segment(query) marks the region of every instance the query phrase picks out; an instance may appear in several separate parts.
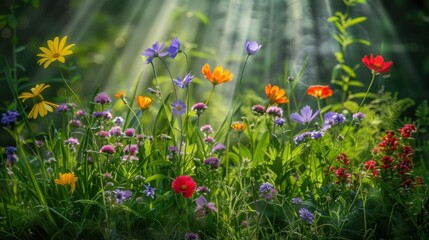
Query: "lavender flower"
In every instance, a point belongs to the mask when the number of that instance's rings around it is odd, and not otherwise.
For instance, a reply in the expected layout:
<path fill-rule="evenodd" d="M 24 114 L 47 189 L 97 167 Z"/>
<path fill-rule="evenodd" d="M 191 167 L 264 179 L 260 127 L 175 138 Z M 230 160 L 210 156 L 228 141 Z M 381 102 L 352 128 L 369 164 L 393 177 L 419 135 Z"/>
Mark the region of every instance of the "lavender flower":
<path fill-rule="evenodd" d="M 112 102 L 111 98 L 105 93 L 98 93 L 94 98 L 94 102 L 97 103 L 101 104 L 102 105 Z"/>
<path fill-rule="evenodd" d="M 302 208 L 298 210 L 299 214 L 299 215 L 301 219 L 309 224 L 312 224 L 313 223 L 315 218 L 313 213 L 307 209 L 306 208 Z"/>
<path fill-rule="evenodd" d="M 157 57 L 163 57 L 168 55 L 170 53 L 166 52 L 162 52 L 165 46 L 165 43 L 163 43 L 160 46 L 158 42 L 155 42 L 152 46 L 152 48 L 148 48 L 141 54 L 147 58 L 146 61 L 147 64 L 151 63 L 154 58 Z"/>
<path fill-rule="evenodd" d="M 196 192 L 201 193 L 206 193 L 210 192 L 210 189 L 208 187 L 204 186 L 199 186 L 198 188 L 197 186 Z"/>
<path fill-rule="evenodd" d="M 322 137 L 323 137 L 324 133 L 325 132 L 319 131 L 314 131 L 310 133 L 311 138 L 316 140 Z"/>
<path fill-rule="evenodd" d="M 171 105 L 173 108 L 173 114 L 174 116 L 178 116 L 178 115 L 180 116 L 186 112 L 186 107 L 185 103 L 181 100 L 180 99 L 178 100 L 173 102 L 173 104 Z"/>
<path fill-rule="evenodd" d="M 79 145 L 79 143 L 78 139 L 71 137 L 66 140 L 64 142 L 65 145 L 69 145 L 71 150 L 75 151 L 76 150 L 75 147 L 77 145 Z"/>
<path fill-rule="evenodd" d="M 295 112 L 290 115 L 290 119 L 296 122 L 306 125 L 310 122 L 318 115 L 320 111 L 318 109 L 313 115 L 313 111 L 308 105 L 304 107 L 303 107 L 300 112 L 301 112 L 301 115 Z"/>
<path fill-rule="evenodd" d="M 146 196 L 153 198 L 155 197 L 155 192 L 156 188 L 153 188 L 149 185 L 151 184 L 146 184 L 148 185 L 144 185 L 146 189 L 146 190 L 143 191 L 144 194 L 146 194 Z"/>
<path fill-rule="evenodd" d="M 117 203 L 120 203 L 121 204 L 126 200 L 130 199 L 132 196 L 132 192 L 128 190 L 123 190 L 117 189 L 114 191 L 115 193 Z"/>
<path fill-rule="evenodd" d="M 6 166 L 13 166 L 16 162 L 18 158 L 18 157 L 16 153 L 16 147 L 9 146 L 7 147 L 6 148 Z"/>
<path fill-rule="evenodd" d="M 262 46 L 263 45 L 259 45 L 257 42 L 253 41 L 246 41 L 245 48 L 248 54 L 249 55 L 253 55 L 257 53 L 260 49 Z"/>
<path fill-rule="evenodd" d="M 262 115 L 264 114 L 266 110 L 265 107 L 259 104 L 255 105 L 252 108 L 253 113 L 257 115 Z"/>
<path fill-rule="evenodd" d="M 188 240 L 198 240 L 198 234 L 196 233 L 190 232 L 185 234 L 185 239 Z"/>
<path fill-rule="evenodd" d="M 68 112 L 70 110 L 67 104 L 65 103 L 64 104 L 60 104 L 56 109 L 56 112 Z"/>
<path fill-rule="evenodd" d="M 175 78 L 173 81 L 173 82 L 175 85 L 181 88 L 186 88 L 190 83 L 193 80 L 194 76 L 195 75 L 190 75 L 190 73 L 187 73 L 183 79 L 181 79 L 178 75 L 176 80 Z"/>
<path fill-rule="evenodd" d="M 360 121 L 364 119 L 365 119 L 366 115 L 360 112 L 356 112 L 358 113 L 353 114 L 353 120 Z"/>
<path fill-rule="evenodd" d="M 174 59 L 176 56 L 181 50 L 181 43 L 177 37 L 174 37 L 170 45 L 167 50 L 167 51 L 170 55 L 170 57 Z"/>
<path fill-rule="evenodd" d="M 122 117 L 118 116 L 116 117 L 112 120 L 113 122 L 116 126 L 122 126 L 125 121 Z"/>
<path fill-rule="evenodd" d="M 216 213 L 218 212 L 218 210 L 215 205 L 215 204 L 211 202 L 207 202 L 207 201 L 203 195 L 199 195 L 201 196 L 195 200 L 197 206 L 195 210 L 195 216 L 198 218 L 204 217 L 211 212 Z"/>
<path fill-rule="evenodd" d="M 212 152 L 220 152 L 226 149 L 226 148 L 223 144 L 219 143 L 215 145 L 214 145 L 212 149 Z"/>
<path fill-rule="evenodd" d="M 7 112 L 2 114 L 1 122 L 3 126 L 13 126 L 16 122 L 20 116 L 20 114 L 16 111 L 12 110 L 8 110 Z"/>
<path fill-rule="evenodd" d="M 109 131 L 109 132 L 111 136 L 115 136 L 119 137 L 122 136 L 123 132 L 122 134 L 122 130 L 121 127 L 117 126 L 112 127 Z"/>
<path fill-rule="evenodd" d="M 84 117 L 85 116 L 85 112 L 81 109 L 80 109 L 76 111 L 76 116 L 79 117 Z"/>
<path fill-rule="evenodd" d="M 297 205 L 302 204 L 302 199 L 298 197 L 294 198 L 292 198 L 291 201 L 292 204 Z"/>
<path fill-rule="evenodd" d="M 220 166 L 220 162 L 219 158 L 213 157 L 211 157 L 204 160 L 203 165 L 209 165 L 214 169 L 218 169 Z"/>
<path fill-rule="evenodd" d="M 280 127 L 284 125 L 285 121 L 285 119 L 283 118 L 276 117 L 274 121 L 274 123 L 276 126 L 280 126 Z"/>
<path fill-rule="evenodd" d="M 299 145 L 301 143 L 309 136 L 311 136 L 311 133 L 309 132 L 305 132 L 295 137 L 293 140 L 295 144 L 295 145 Z"/>
<path fill-rule="evenodd" d="M 279 118 L 283 117 L 283 110 L 279 107 L 275 106 L 271 106 L 267 108 L 266 113 L 269 115 L 271 115 L 275 117 L 279 117 Z"/>
<path fill-rule="evenodd" d="M 100 112 L 93 112 L 92 116 L 95 118 L 103 118 L 108 120 L 112 119 L 112 116 L 110 112 L 108 111 L 104 111 Z"/>
<path fill-rule="evenodd" d="M 261 197 L 267 199 L 265 200 L 270 200 L 275 196 L 273 195 L 277 194 L 277 190 L 273 187 L 273 185 L 267 182 L 262 184 L 261 183 L 259 190 Z"/>

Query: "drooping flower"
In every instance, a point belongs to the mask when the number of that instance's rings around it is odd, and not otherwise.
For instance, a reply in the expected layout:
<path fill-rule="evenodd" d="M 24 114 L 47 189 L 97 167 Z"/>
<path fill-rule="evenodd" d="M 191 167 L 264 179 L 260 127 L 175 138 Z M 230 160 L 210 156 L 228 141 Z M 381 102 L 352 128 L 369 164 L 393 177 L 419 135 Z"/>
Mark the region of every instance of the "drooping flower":
<path fill-rule="evenodd" d="M 299 215 L 301 219 L 309 224 L 312 224 L 313 223 L 315 218 L 313 213 L 307 209 L 306 208 L 302 208 L 298 210 L 299 214 Z"/>
<path fill-rule="evenodd" d="M 136 101 L 141 110 L 145 110 L 149 107 L 153 100 L 151 98 L 144 96 L 137 96 L 136 99 Z"/>
<path fill-rule="evenodd" d="M 200 195 L 200 197 L 195 200 L 197 206 L 195 210 L 195 215 L 197 218 L 201 218 L 207 216 L 210 212 L 217 213 L 218 211 L 218 210 L 213 202 L 207 202 L 206 198 L 202 195 Z"/>
<path fill-rule="evenodd" d="M 78 177 L 75 177 L 74 173 L 59 173 L 59 179 L 54 179 L 55 183 L 63 186 L 70 185 L 71 187 L 71 192 L 73 193 L 75 190 L 76 183 L 78 179 Z"/>
<path fill-rule="evenodd" d="M 51 86 L 50 85 L 42 84 L 37 84 L 35 87 L 31 88 L 31 93 L 29 92 L 24 92 L 17 98 L 22 99 L 22 102 L 24 102 L 28 99 L 33 98 L 34 101 L 35 99 L 35 103 L 32 109 L 28 115 L 28 118 L 31 118 L 36 119 L 39 114 L 42 118 L 43 117 L 49 112 L 53 112 L 54 108 L 58 107 L 58 104 L 55 104 L 44 100 L 43 96 L 41 94 L 44 90 Z"/>
<path fill-rule="evenodd" d="M 20 114 L 16 111 L 12 110 L 8 110 L 7 112 L 2 114 L 1 122 L 3 126 L 11 126 L 15 125 L 16 122 L 20 116 Z"/>
<path fill-rule="evenodd" d="M 212 74 L 210 67 L 207 63 L 202 67 L 202 72 L 207 80 L 209 80 L 213 85 L 217 85 L 223 83 L 231 81 L 233 77 L 233 73 L 232 75 L 229 69 L 227 69 L 223 70 L 223 67 L 219 66 L 216 66 Z"/>
<path fill-rule="evenodd" d="M 172 187 L 174 191 L 178 194 L 182 193 L 185 198 L 191 198 L 196 188 L 196 184 L 190 176 L 182 175 L 184 176 L 178 176 L 172 183 Z"/>
<path fill-rule="evenodd" d="M 171 42 L 170 46 L 168 47 L 167 51 L 170 55 L 170 57 L 174 59 L 176 56 L 181 50 L 181 43 L 177 37 L 174 37 L 172 41 Z"/>
<path fill-rule="evenodd" d="M 178 99 L 180 100 L 175 101 L 171 104 L 173 112 L 174 117 L 175 116 L 179 116 L 183 115 L 186 111 L 186 107 L 185 103 L 182 100 Z"/>
<path fill-rule="evenodd" d="M 178 76 L 177 75 L 177 79 L 173 79 L 173 83 L 177 86 L 181 88 L 186 88 L 190 83 L 193 80 L 194 76 L 195 75 L 190 75 L 190 73 L 187 73 L 183 79 L 182 79 Z"/>
<path fill-rule="evenodd" d="M 310 95 L 318 99 L 323 99 L 332 96 L 333 92 L 329 87 L 328 85 L 323 86 L 321 85 L 311 85 L 307 90 L 307 95 Z"/>
<path fill-rule="evenodd" d="M 113 192 L 115 193 L 117 203 L 121 204 L 126 200 L 130 199 L 132 196 L 132 192 L 128 190 L 123 190 L 117 189 Z"/>
<path fill-rule="evenodd" d="M 301 115 L 295 112 L 290 115 L 291 120 L 306 125 L 312 121 L 319 113 L 319 110 L 317 110 L 313 115 L 313 110 L 308 105 L 304 107 L 303 107 L 300 112 L 301 112 Z"/>
<path fill-rule="evenodd" d="M 374 58 L 374 55 L 372 54 L 371 53 L 369 59 L 368 56 L 365 55 L 362 59 L 362 63 L 368 68 L 372 71 L 372 74 L 380 74 L 388 72 L 393 64 L 393 62 L 392 61 L 384 62 L 384 58 L 382 56 L 378 55 Z"/>
<path fill-rule="evenodd" d="M 288 100 L 285 94 L 286 94 L 285 90 L 284 90 L 279 87 L 275 85 L 273 86 L 270 84 L 268 84 L 265 88 L 265 92 L 268 99 L 270 103 L 284 104 L 289 102 L 288 101 Z"/>
<path fill-rule="evenodd" d="M 42 59 L 38 60 L 38 64 L 40 65 L 44 64 L 44 68 L 46 69 L 51 63 L 57 60 L 62 63 L 65 63 L 65 59 L 64 56 L 74 53 L 69 49 L 75 45 L 76 44 L 70 44 L 66 46 L 67 35 L 60 40 L 59 41 L 59 37 L 55 37 L 54 40 L 47 40 L 48 48 L 42 47 L 38 48 L 44 53 L 40 53 L 36 55 Z"/>
<path fill-rule="evenodd" d="M 143 53 L 142 51 L 142 55 L 146 57 L 146 63 L 148 64 L 152 62 L 155 57 L 163 57 L 168 55 L 168 52 L 162 52 L 165 46 L 165 43 L 163 43 L 160 46 L 158 42 L 155 42 L 152 46 L 152 48 L 147 48 Z"/>
<path fill-rule="evenodd" d="M 146 189 L 142 192 L 145 194 L 146 194 L 146 196 L 153 198 L 155 197 L 155 192 L 156 188 L 151 187 L 150 184 L 145 185 L 147 184 L 144 185 Z"/>
<path fill-rule="evenodd" d="M 231 125 L 231 127 L 234 131 L 235 132 L 239 133 L 243 132 L 246 128 L 247 127 L 245 122 L 239 121 L 235 122 L 234 121 Z"/>
<path fill-rule="evenodd" d="M 112 101 L 110 97 L 109 98 L 108 94 L 104 93 L 98 93 L 94 98 L 94 102 L 99 104 L 104 105 L 111 102 Z"/>
<path fill-rule="evenodd" d="M 263 45 L 259 45 L 256 41 L 246 41 L 245 48 L 248 54 L 249 55 L 253 55 L 257 53 L 260 49 L 262 46 Z"/>

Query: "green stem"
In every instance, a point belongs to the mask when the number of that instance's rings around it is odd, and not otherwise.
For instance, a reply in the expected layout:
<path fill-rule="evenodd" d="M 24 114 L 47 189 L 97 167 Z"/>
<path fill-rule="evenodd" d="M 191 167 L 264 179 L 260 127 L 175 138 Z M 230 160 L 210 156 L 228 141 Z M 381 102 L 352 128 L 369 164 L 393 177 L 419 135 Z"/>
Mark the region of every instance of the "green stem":
<path fill-rule="evenodd" d="M 172 84 L 175 97 L 176 101 L 178 98 L 177 92 L 175 86 L 173 82 L 173 78 L 169 68 L 164 60 L 160 57 L 159 58 L 166 68 L 168 72 L 171 79 Z"/>
<path fill-rule="evenodd" d="M 205 103 L 207 106 L 209 102 L 214 91 L 216 85 L 214 83 L 213 86 L 209 95 Z"/>

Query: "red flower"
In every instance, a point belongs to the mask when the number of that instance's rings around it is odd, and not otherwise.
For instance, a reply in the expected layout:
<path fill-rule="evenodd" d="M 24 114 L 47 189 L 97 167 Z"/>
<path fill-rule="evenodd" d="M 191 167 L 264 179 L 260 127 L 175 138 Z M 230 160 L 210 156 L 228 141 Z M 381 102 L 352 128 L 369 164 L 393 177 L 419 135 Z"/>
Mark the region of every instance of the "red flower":
<path fill-rule="evenodd" d="M 172 183 L 172 187 L 176 193 L 176 194 L 183 193 L 183 196 L 186 198 L 191 198 L 196 188 L 196 184 L 190 176 L 178 176 Z"/>
<path fill-rule="evenodd" d="M 410 138 L 412 133 L 415 133 L 417 130 L 415 126 L 416 125 L 410 124 L 405 124 L 400 130 L 399 128 L 400 133 L 403 138 Z"/>
<path fill-rule="evenodd" d="M 364 167 L 366 170 L 373 170 L 375 167 L 377 163 L 373 160 L 369 160 L 365 162 Z"/>
<path fill-rule="evenodd" d="M 370 54 L 370 55 L 369 59 L 368 56 L 365 55 L 362 59 L 362 63 L 371 70 L 373 74 L 378 74 L 385 73 L 389 71 L 393 63 L 392 61 L 384 62 L 384 60 L 382 56 L 378 55 L 374 58 L 373 54 Z"/>
<path fill-rule="evenodd" d="M 328 85 L 324 86 L 320 85 L 311 85 L 307 90 L 307 95 L 310 95 L 316 97 L 314 98 L 322 99 L 332 96 L 333 92 L 329 87 Z"/>

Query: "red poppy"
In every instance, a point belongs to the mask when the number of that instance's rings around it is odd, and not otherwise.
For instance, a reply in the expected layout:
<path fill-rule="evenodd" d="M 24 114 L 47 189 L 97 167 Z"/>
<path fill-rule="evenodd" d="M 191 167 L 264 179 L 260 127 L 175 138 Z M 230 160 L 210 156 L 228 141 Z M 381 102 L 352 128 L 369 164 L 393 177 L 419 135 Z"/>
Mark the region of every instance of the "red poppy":
<path fill-rule="evenodd" d="M 178 176 L 172 183 L 172 187 L 176 193 L 177 194 L 183 193 L 183 196 L 186 198 L 191 198 L 196 188 L 196 184 L 190 176 Z"/>
<path fill-rule="evenodd" d="M 374 55 L 372 54 L 371 53 L 369 59 L 368 56 L 365 55 L 362 59 L 362 63 L 363 63 L 371 70 L 373 74 L 378 74 L 385 73 L 389 71 L 393 63 L 392 61 L 384 62 L 384 60 L 382 56 L 378 55 L 374 58 Z"/>
<path fill-rule="evenodd" d="M 307 90 L 307 94 L 316 97 L 314 98 L 322 99 L 332 96 L 333 92 L 329 87 L 328 85 L 324 86 L 320 85 L 311 85 Z"/>

